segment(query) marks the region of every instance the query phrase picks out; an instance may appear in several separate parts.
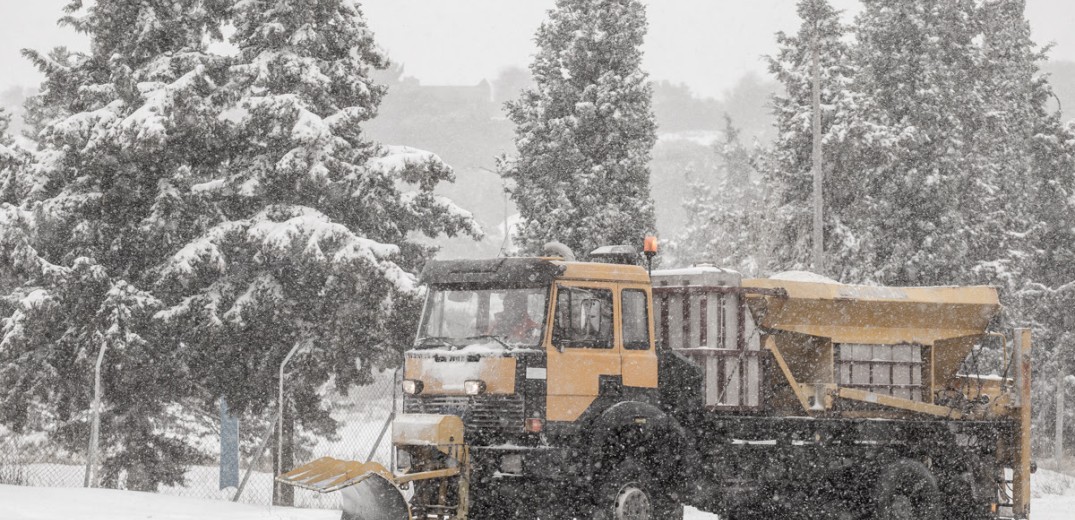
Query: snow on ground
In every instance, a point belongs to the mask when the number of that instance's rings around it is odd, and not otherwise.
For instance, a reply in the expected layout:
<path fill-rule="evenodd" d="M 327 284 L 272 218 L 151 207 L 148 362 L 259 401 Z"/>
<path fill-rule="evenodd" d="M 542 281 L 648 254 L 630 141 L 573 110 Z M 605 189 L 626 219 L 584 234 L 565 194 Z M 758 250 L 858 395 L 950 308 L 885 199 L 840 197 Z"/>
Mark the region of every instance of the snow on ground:
<path fill-rule="evenodd" d="M 1075 516 L 1075 476 L 1040 468 L 1032 477 L 1031 482 L 1032 494 L 1030 519 L 1035 520 L 1069 520 Z"/>
<path fill-rule="evenodd" d="M 1040 469 L 1032 475 L 1031 484 L 1032 497 L 1031 502 L 1031 520 L 1070 520 L 1075 517 L 1075 476 L 1044 469 Z M 693 508 L 687 507 L 683 520 L 718 520 L 718 515 L 699 511 Z"/>
<path fill-rule="evenodd" d="M 340 395 L 326 387 L 327 396 L 333 416 L 341 421 L 337 439 L 311 438 L 313 444 L 299 455 L 298 465 L 325 455 L 348 460 L 365 460 L 383 428 L 393 406 L 392 389 L 397 388 L 392 371 L 374 373 L 374 383 L 366 387 L 353 389 L 350 395 Z M 44 440 L 44 434 L 20 437 L 21 445 L 8 445 L 2 443 L 5 431 L 0 426 L 0 478 L 9 477 L 1 482 L 17 482 L 41 488 L 82 488 L 86 465 L 77 463 L 78 455 L 66 463 L 50 462 L 26 462 L 3 458 L 4 450 L 18 451 L 32 440 Z M 234 497 L 235 489 L 219 490 L 219 467 L 215 465 L 196 465 L 188 468 L 185 474 L 185 483 L 178 486 L 161 486 L 159 494 L 172 496 L 215 500 Z M 240 499 L 241 503 L 267 508 L 271 498 L 273 485 L 272 474 L 266 467 L 271 455 L 266 452 L 256 470 L 250 473 L 248 482 Z M 295 489 L 295 503 L 303 508 L 338 509 L 341 503 L 338 493 L 321 494 L 311 491 Z M 372 459 L 388 466 L 390 458 L 390 434 L 385 432 Z M 202 444 L 202 450 L 216 458 L 220 438 L 211 436 L 191 438 Z M 250 463 L 250 453 L 244 453 L 240 462 L 240 477 L 244 476 Z M 9 520 L 3 499 L 0 495 L 0 520 Z M 25 454 L 25 460 L 34 461 L 33 454 Z M 257 435 L 263 435 L 262 426 L 256 426 Z M 244 424 L 240 428 L 255 427 Z"/>
<path fill-rule="evenodd" d="M 178 497 L 159 494 L 117 490 L 76 488 L 50 488 L 0 485 L 0 517 L 4 520 L 65 520 L 69 519 L 90 520 L 314 520 L 339 520 L 340 511 L 261 506 L 233 503 L 229 501 Z"/>
<path fill-rule="evenodd" d="M 1075 506 L 1075 496 L 1048 496 L 1032 500 L 1030 520 L 1071 520 Z M 687 507 L 683 520 L 718 520 L 719 516 L 714 514 L 702 512 L 693 508 Z"/>
<path fill-rule="evenodd" d="M 1031 484 L 1032 498 L 1046 497 L 1050 495 L 1071 496 L 1075 496 L 1075 477 L 1068 473 L 1061 473 L 1056 471 L 1040 468 L 1032 475 Z"/>
<path fill-rule="evenodd" d="M 0 520 L 67 520 L 73 518 L 81 520 L 328 520 L 339 520 L 339 510 L 315 509 L 303 509 L 232 503 L 231 501 L 170 496 L 165 494 L 103 489 L 40 487 L 0 485 Z M 1075 477 L 1040 468 L 1032 480 L 1032 520 L 1069 520 L 1075 510 Z M 718 516 L 688 507 L 684 520 L 718 520 Z"/>

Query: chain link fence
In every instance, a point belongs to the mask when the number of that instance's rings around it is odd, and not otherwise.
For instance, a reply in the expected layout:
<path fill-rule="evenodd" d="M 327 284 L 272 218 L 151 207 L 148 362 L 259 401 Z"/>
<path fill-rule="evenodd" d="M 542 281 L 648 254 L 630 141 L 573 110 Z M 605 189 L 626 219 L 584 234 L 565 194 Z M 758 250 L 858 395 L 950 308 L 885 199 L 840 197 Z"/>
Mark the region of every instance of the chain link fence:
<path fill-rule="evenodd" d="M 347 395 L 329 395 L 329 406 L 333 416 L 339 423 L 336 439 L 315 438 L 311 448 L 296 451 L 295 460 L 296 465 L 324 456 L 347 460 L 379 462 L 388 468 L 392 467 L 391 433 L 388 420 L 402 409 L 402 398 L 399 394 L 401 371 L 386 371 L 378 375 L 373 384 L 352 388 Z M 340 509 L 340 493 L 321 493 L 295 488 L 295 506 L 331 509 Z"/>
<path fill-rule="evenodd" d="M 352 387 L 346 394 L 332 391 L 325 394 L 324 405 L 339 424 L 337 434 L 331 438 L 317 437 L 298 428 L 295 433 L 295 464 L 299 465 L 322 456 L 361 461 L 372 460 L 391 467 L 391 431 L 387 424 L 393 412 L 401 408 L 397 370 L 389 370 L 375 374 L 372 384 Z M 49 438 L 48 431 L 56 426 L 42 422 L 18 435 L 0 426 L 0 484 L 52 487 L 84 487 L 86 478 L 88 434 L 69 439 L 68 446 L 81 446 L 81 449 L 65 449 Z M 200 453 L 197 462 L 186 469 L 183 485 L 159 486 L 157 493 L 178 496 L 233 500 L 239 490 L 234 487 L 220 488 L 221 427 L 219 414 L 187 414 L 183 415 L 181 431 Z M 272 505 L 274 483 L 273 454 L 277 441 L 275 428 L 270 429 L 270 422 L 276 423 L 275 407 L 264 420 L 245 420 L 239 424 L 239 478 L 246 481 L 237 500 L 244 504 Z M 295 489 L 294 506 L 333 509 L 340 508 L 339 493 L 323 494 Z M 113 487 L 123 487 L 125 479 L 121 477 Z M 74 420 L 88 421 L 85 417 Z"/>
<path fill-rule="evenodd" d="M 86 467 L 85 452 L 71 452 L 48 440 L 46 431 L 35 431 L 17 435 L 0 426 L 0 484 L 51 487 L 83 487 Z"/>

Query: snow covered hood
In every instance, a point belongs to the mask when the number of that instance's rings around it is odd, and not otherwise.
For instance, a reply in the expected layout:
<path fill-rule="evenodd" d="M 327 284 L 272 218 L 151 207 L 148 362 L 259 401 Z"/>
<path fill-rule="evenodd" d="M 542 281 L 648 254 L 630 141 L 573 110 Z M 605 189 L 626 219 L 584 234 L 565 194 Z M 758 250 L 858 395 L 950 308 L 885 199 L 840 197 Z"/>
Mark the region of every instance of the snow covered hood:
<path fill-rule="evenodd" d="M 509 350 L 496 343 L 474 344 L 460 349 L 418 349 L 407 351 L 405 355 L 404 378 L 422 381 L 423 387 L 422 395 L 464 395 L 464 382 L 468 380 L 480 380 L 486 382 L 486 394 L 497 394 L 506 395 L 515 393 L 515 379 L 517 360 L 509 353 L 534 352 L 530 349 L 517 349 Z"/>

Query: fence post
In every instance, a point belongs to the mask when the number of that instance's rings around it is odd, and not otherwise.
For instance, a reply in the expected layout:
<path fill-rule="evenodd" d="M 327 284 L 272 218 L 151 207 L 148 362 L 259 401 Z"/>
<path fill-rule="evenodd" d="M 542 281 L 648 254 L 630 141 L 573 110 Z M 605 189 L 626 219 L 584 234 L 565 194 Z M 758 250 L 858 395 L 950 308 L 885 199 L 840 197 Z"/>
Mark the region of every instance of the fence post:
<path fill-rule="evenodd" d="M 226 399 L 222 396 L 219 400 L 220 414 L 220 446 L 219 469 L 219 489 L 234 488 L 239 485 L 239 419 L 229 412 Z"/>
<path fill-rule="evenodd" d="M 107 349 L 106 345 L 102 343 L 96 363 L 95 372 L 94 397 L 91 410 L 91 426 L 90 437 L 87 456 L 87 464 L 84 479 L 84 487 L 95 487 L 97 483 L 96 480 L 96 463 L 99 440 L 101 401 L 102 388 L 101 390 L 101 372 L 104 356 Z"/>
<path fill-rule="evenodd" d="M 1013 470 L 1012 494 L 1013 516 L 1018 519 L 1029 519 L 1030 497 L 1030 474 L 1032 457 L 1031 448 L 1031 426 L 1032 422 L 1031 381 L 1032 374 L 1031 351 L 1031 329 L 1018 327 L 1015 331 L 1015 346 L 1012 362 L 1015 368 L 1016 400 L 1018 408 L 1019 425 L 1015 439 L 1015 466 Z"/>
<path fill-rule="evenodd" d="M 289 404 L 285 400 L 285 405 L 282 411 L 281 429 L 278 433 L 281 440 L 280 446 L 282 450 L 278 453 L 277 466 L 284 469 L 278 470 L 277 475 L 294 468 L 294 415 Z M 273 505 L 294 506 L 295 487 L 275 481 L 279 487 Z"/>
<path fill-rule="evenodd" d="M 286 494 L 293 500 L 293 493 L 286 493 L 284 489 L 284 484 L 275 480 L 275 477 L 283 474 L 284 450 L 283 446 L 285 434 L 284 428 L 285 424 L 284 417 L 285 404 L 284 389 L 284 382 L 285 368 L 302 344 L 298 341 L 291 349 L 280 364 L 278 378 L 278 385 L 277 444 L 277 450 L 275 460 L 275 464 L 273 503 L 277 505 L 292 505 L 284 502 Z M 290 439 L 290 427 L 288 432 L 289 444 L 289 452 L 291 452 Z"/>
<path fill-rule="evenodd" d="M 270 419 L 268 428 L 258 449 L 253 458 L 249 461 L 247 469 L 232 500 L 234 502 L 238 501 L 245 488 L 249 478 L 254 468 L 260 461 L 266 449 L 269 445 L 276 426 L 276 422 Z"/>
<path fill-rule="evenodd" d="M 1064 400 L 1065 388 L 1065 373 L 1061 362 L 1057 375 L 1056 408 L 1055 434 L 1054 451 L 1055 463 L 1057 471 L 1062 471 L 1063 465 L 1063 438 L 1064 424 L 1065 404 Z"/>

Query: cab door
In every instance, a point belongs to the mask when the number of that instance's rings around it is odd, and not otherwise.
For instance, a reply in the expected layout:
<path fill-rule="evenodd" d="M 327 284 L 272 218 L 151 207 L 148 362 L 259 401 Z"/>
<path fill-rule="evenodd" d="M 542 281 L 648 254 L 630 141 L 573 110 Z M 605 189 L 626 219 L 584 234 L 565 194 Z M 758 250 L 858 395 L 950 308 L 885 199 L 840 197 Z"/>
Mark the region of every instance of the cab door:
<path fill-rule="evenodd" d="M 653 344 L 653 322 L 650 290 L 642 285 L 638 287 L 624 287 L 619 290 L 617 305 L 620 309 L 617 313 L 621 342 L 622 381 L 625 387 L 658 388 L 658 363 Z"/>
<path fill-rule="evenodd" d="M 621 363 L 618 333 L 619 327 L 615 315 L 617 292 L 614 284 L 597 282 L 564 282 L 556 284 L 554 299 L 550 340 L 547 346 L 547 389 L 546 416 L 548 421 L 575 421 L 600 395 L 601 380 L 607 378 L 618 380 L 621 373 Z"/>

